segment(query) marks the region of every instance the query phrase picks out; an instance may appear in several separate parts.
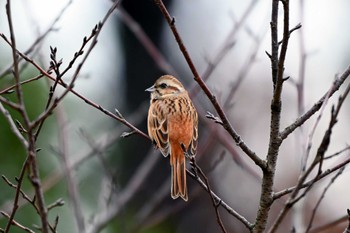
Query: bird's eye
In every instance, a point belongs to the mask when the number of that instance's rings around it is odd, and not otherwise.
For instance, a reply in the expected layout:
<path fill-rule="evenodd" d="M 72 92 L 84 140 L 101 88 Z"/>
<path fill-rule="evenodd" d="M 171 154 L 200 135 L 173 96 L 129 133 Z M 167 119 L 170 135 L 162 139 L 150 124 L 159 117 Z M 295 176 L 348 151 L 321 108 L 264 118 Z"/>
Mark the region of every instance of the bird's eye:
<path fill-rule="evenodd" d="M 166 83 L 162 83 L 158 86 L 162 89 L 164 89 L 168 86 L 167 85 Z"/>

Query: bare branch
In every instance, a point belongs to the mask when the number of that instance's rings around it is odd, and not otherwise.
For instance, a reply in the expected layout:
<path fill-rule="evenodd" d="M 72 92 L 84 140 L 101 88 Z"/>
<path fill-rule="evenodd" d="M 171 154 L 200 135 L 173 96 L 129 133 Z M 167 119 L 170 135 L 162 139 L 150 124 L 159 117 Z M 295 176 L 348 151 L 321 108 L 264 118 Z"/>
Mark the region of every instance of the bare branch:
<path fill-rule="evenodd" d="M 125 119 L 121 118 L 104 108 L 100 105 L 90 100 L 81 94 L 77 92 L 73 89 L 69 89 L 69 93 L 70 92 L 82 100 L 89 105 L 95 108 L 114 119 L 120 122 L 136 132 L 138 134 L 146 138 L 147 139 L 149 139 L 148 135 L 144 133 L 137 128 Z M 16 52 L 28 62 L 32 64 L 40 73 L 53 81 L 56 81 L 56 79 L 43 69 L 33 60 L 22 53 L 18 51 Z M 63 87 L 67 89 L 68 89 L 68 85 L 61 80 L 57 82 Z M 36 122 L 33 123 L 33 127 L 40 122 L 40 117 Z M 42 117 L 47 117 L 45 114 L 50 111 L 48 111 L 47 112 L 42 114 Z M 0 33 L 0 36 L 3 37 L 3 34 Z M 12 45 L 8 42 L 11 47 Z"/>
<path fill-rule="evenodd" d="M 28 141 L 26 140 L 18 129 L 16 125 L 16 124 L 12 118 L 12 117 L 9 112 L 5 109 L 1 102 L 1 97 L 0 100 L 0 112 L 2 112 L 5 118 L 8 122 L 12 131 L 20 141 L 23 144 L 24 148 L 28 148 Z"/>
<path fill-rule="evenodd" d="M 250 223 L 248 220 L 233 209 L 217 195 L 212 191 L 211 190 L 211 194 L 214 198 L 216 202 L 217 203 L 218 203 L 230 214 L 234 217 L 249 229 L 253 229 L 254 225 L 255 224 Z M 187 170 L 187 174 L 195 180 L 207 191 L 208 191 L 208 189 L 205 183 L 197 176 L 191 172 L 192 171 Z"/>
<path fill-rule="evenodd" d="M 130 200 L 134 196 L 136 192 L 142 185 L 147 176 L 152 170 L 156 163 L 160 157 L 154 155 L 153 148 L 145 159 L 145 160 L 133 174 L 125 188 L 120 192 L 116 198 L 111 201 L 107 208 L 96 214 L 90 224 L 85 231 L 88 233 L 97 233 L 107 225 L 111 219 L 113 219 L 123 208 Z"/>
<path fill-rule="evenodd" d="M 11 224 L 16 226 L 26 232 L 32 233 L 36 233 L 35 232 L 27 227 L 26 227 L 22 225 L 16 221 L 12 219 L 11 222 Z M 10 220 L 11 218 L 9 217 L 11 216 L 6 213 L 2 211 L 0 211 L 1 214 Z"/>
<path fill-rule="evenodd" d="M 271 51 L 272 49 L 271 58 L 272 77 L 273 85 L 273 95 L 271 103 L 271 117 L 269 145 L 266 159 L 267 167 L 264 171 L 262 181 L 259 208 L 256 219 L 256 222 L 253 231 L 255 233 L 263 232 L 266 228 L 268 218 L 270 209 L 273 202 L 272 198 L 277 160 L 279 153 L 280 146 L 283 141 L 280 136 L 280 123 L 282 103 L 281 99 L 283 83 L 284 83 L 284 66 L 289 40 L 289 0 L 283 1 L 284 18 L 283 31 L 283 38 L 282 45 L 279 57 L 278 56 L 279 45 L 278 44 L 278 18 L 279 0 L 273 0 L 272 5 L 271 20 L 270 24 L 271 30 Z"/>
<path fill-rule="evenodd" d="M 327 156 L 326 155 L 324 159 L 326 159 L 324 160 L 330 159 L 342 154 L 343 153 L 349 150 L 350 150 L 350 146 L 346 146 L 346 147 L 337 152 Z"/>
<path fill-rule="evenodd" d="M 195 156 L 191 156 L 190 159 L 191 165 L 195 175 L 198 178 L 196 179 L 200 179 L 199 175 L 204 178 L 207 189 L 206 190 L 210 196 L 212 203 L 213 207 L 214 207 L 217 219 L 217 221 L 220 227 L 222 232 L 225 233 L 227 232 L 223 224 L 219 211 L 220 201 L 218 202 L 216 202 L 216 200 L 213 195 L 211 188 L 209 184 L 209 181 L 207 177 L 201 169 L 197 164 L 195 158 Z M 187 152 L 185 151 L 184 151 L 185 153 Z"/>
<path fill-rule="evenodd" d="M 312 147 L 312 139 L 319 123 L 323 114 L 324 110 L 330 96 L 330 93 L 333 88 L 334 87 L 332 86 L 327 94 L 325 98 L 320 109 L 320 111 L 315 122 L 307 139 L 306 146 L 305 158 L 303 159 L 302 170 L 305 171 L 309 155 L 310 151 Z M 333 85 L 336 83 L 334 81 Z"/>
<path fill-rule="evenodd" d="M 325 93 L 310 109 L 289 126 L 284 129 L 280 134 L 282 139 L 286 138 L 296 129 L 300 126 L 302 125 L 313 115 L 322 107 L 323 103 L 327 98 L 327 96 L 331 97 L 340 87 L 350 75 L 350 64 L 345 70 L 335 81 L 330 90 Z"/>
<path fill-rule="evenodd" d="M 316 227 L 311 230 L 310 229 L 310 233 L 318 233 L 326 230 L 335 226 L 348 220 L 349 216 L 347 214 L 345 217 L 345 215 L 335 220 L 325 224 L 318 227 Z M 346 231 L 345 233 L 347 233 Z"/>
<path fill-rule="evenodd" d="M 48 36 L 50 32 L 55 31 L 55 28 L 54 28 L 57 23 L 61 18 L 64 14 L 64 13 L 69 7 L 72 4 L 73 0 L 71 0 L 67 2 L 67 3 L 58 14 L 57 16 L 52 22 L 46 30 L 45 32 L 38 36 L 35 40 L 24 53 L 25 54 L 28 56 L 28 55 L 32 53 L 41 42 Z M 0 77 L 4 76 L 6 74 L 11 72 L 12 68 L 14 63 L 13 63 L 6 69 L 0 73 Z M 23 58 L 24 57 L 21 57 L 17 60 L 20 62 Z"/>
<path fill-rule="evenodd" d="M 79 232 L 85 232 L 85 225 L 83 212 L 81 206 L 81 201 L 74 172 L 70 167 L 69 154 L 68 150 L 69 146 L 67 139 L 68 138 L 67 131 L 67 121 L 64 110 L 59 105 L 55 112 L 56 117 L 59 131 L 58 129 L 59 154 L 62 161 L 64 171 L 66 178 L 68 193 L 69 198 L 70 198 L 77 227 Z"/>
<path fill-rule="evenodd" d="M 159 51 L 155 45 L 136 21 L 129 15 L 127 11 L 124 10 L 124 8 L 120 7 L 118 9 L 119 14 L 118 15 L 121 19 L 128 27 L 134 34 L 136 37 L 147 51 L 148 53 L 154 61 L 162 71 L 177 76 L 176 73 L 175 69 L 170 65 L 166 59 Z"/>
<path fill-rule="evenodd" d="M 320 180 L 338 170 L 350 163 L 350 158 L 347 159 L 335 166 L 331 168 L 326 170 L 321 174 L 308 181 L 307 181 L 298 187 L 298 185 L 293 187 L 288 188 L 278 192 L 274 193 L 273 198 L 273 199 L 277 199 L 282 197 L 282 196 L 286 195 L 295 191 L 296 188 L 301 189 L 307 187 L 309 187 L 311 184 L 316 182 Z"/>
<path fill-rule="evenodd" d="M 65 203 L 65 201 L 61 198 L 60 198 L 53 203 L 49 205 L 48 205 L 47 209 L 48 207 L 48 210 L 50 210 L 54 208 L 63 206 Z"/>
<path fill-rule="evenodd" d="M 175 25 L 175 19 L 171 17 L 167 9 L 161 0 L 154 0 L 155 3 L 159 8 L 167 22 L 174 35 L 179 47 L 185 58 L 188 65 L 191 70 L 195 80 L 199 85 L 207 96 L 216 110 L 221 119 L 223 123 L 223 126 L 231 136 L 234 140 L 240 147 L 259 167 L 263 168 L 267 165 L 258 157 L 255 152 L 250 149 L 245 143 L 241 141 L 240 137 L 237 133 L 233 128 L 222 108 L 213 94 L 208 87 L 204 82 L 199 75 L 185 46 L 179 34 Z"/>
<path fill-rule="evenodd" d="M 312 212 L 310 220 L 308 226 L 306 230 L 306 233 L 309 232 L 312 226 L 313 221 L 319 206 L 324 198 L 326 193 L 330 187 L 335 181 L 343 172 L 345 168 L 346 167 L 342 167 L 337 173 L 330 181 L 326 187 L 324 189 L 315 206 Z"/>

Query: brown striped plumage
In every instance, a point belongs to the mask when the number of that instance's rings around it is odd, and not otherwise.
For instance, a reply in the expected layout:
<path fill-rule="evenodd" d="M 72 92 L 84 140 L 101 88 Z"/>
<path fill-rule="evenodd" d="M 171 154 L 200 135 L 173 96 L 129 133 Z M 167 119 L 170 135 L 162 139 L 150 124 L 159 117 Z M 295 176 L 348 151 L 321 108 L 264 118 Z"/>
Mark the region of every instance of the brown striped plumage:
<path fill-rule="evenodd" d="M 186 180 L 186 168 L 185 157 L 183 147 L 184 146 L 186 151 L 191 155 L 195 155 L 196 151 L 198 135 L 198 117 L 197 112 L 190 99 L 187 92 L 181 83 L 174 77 L 170 75 L 164 75 L 159 78 L 152 87 L 145 90 L 151 92 L 151 97 L 150 106 L 148 114 L 148 133 L 153 142 L 160 150 L 165 157 L 170 154 L 170 163 L 172 170 L 172 176 L 171 195 L 174 200 L 179 196 L 187 202 L 188 199 Z"/>

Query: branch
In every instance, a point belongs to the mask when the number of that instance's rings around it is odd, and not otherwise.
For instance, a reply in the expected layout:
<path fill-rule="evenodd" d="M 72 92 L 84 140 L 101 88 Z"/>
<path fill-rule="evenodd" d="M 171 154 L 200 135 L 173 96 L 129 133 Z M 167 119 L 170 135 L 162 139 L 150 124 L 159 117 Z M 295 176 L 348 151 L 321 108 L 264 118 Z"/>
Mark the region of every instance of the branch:
<path fill-rule="evenodd" d="M 239 221 L 245 225 L 248 229 L 252 229 L 254 226 L 253 224 L 249 222 L 246 218 L 241 215 L 234 210 L 225 202 L 217 195 L 212 191 L 210 191 L 216 202 L 217 203 L 219 203 L 223 208 L 227 210 L 227 212 L 237 219 Z M 195 180 L 207 191 L 208 191 L 208 188 L 206 184 L 198 177 L 194 174 L 188 170 L 187 169 L 187 174 Z"/>
<path fill-rule="evenodd" d="M 20 141 L 23 144 L 24 148 L 28 148 L 29 145 L 27 140 L 26 140 L 18 129 L 15 123 L 10 114 L 4 107 L 0 100 L 0 112 L 2 112 L 5 118 L 8 122 L 12 131 Z"/>
<path fill-rule="evenodd" d="M 23 118 L 25 126 L 28 130 L 28 138 L 27 157 L 22 167 L 18 181 L 16 193 L 14 200 L 13 207 L 7 224 L 5 230 L 6 233 L 9 232 L 15 216 L 18 206 L 18 200 L 25 171 L 28 165 L 30 165 L 31 171 L 31 180 L 36 192 L 37 202 L 38 207 L 42 225 L 42 233 L 48 233 L 49 230 L 47 214 L 47 211 L 45 207 L 45 203 L 43 198 L 43 194 L 40 185 L 40 180 L 36 164 L 36 157 L 35 159 L 36 150 L 32 136 L 32 131 L 29 127 L 30 121 L 25 108 L 22 90 L 20 83 L 19 67 L 18 62 L 17 50 L 14 29 L 12 23 L 11 5 L 11 1 L 7 0 L 6 9 L 7 19 L 9 26 L 11 42 L 12 46 L 11 47 L 12 51 L 14 75 L 15 83 L 16 87 L 15 88 L 19 107 L 18 111 Z"/>
<path fill-rule="evenodd" d="M 12 210 L 10 215 L 9 220 L 7 224 L 4 232 L 9 232 L 11 225 L 11 224 L 14 219 L 14 217 L 19 206 L 18 204 L 21 191 L 21 187 L 23 182 L 24 175 L 28 165 L 28 155 L 25 161 L 22 166 L 20 173 L 17 179 L 17 183 L 18 183 L 16 190 L 15 196 L 13 201 Z"/>
<path fill-rule="evenodd" d="M 335 220 L 325 224 L 318 227 L 316 227 L 309 232 L 311 233 L 317 233 L 322 232 L 330 228 L 335 226 L 348 220 L 349 218 L 349 216 L 347 215 L 345 216 L 343 216 Z M 347 233 L 349 232 L 344 232 Z"/>
<path fill-rule="evenodd" d="M 312 147 L 312 139 L 319 123 L 321 119 L 329 98 L 330 96 L 330 91 L 334 88 L 332 87 L 331 87 L 325 98 L 325 99 L 323 102 L 316 120 L 308 136 L 306 143 L 306 149 L 302 165 L 302 171 L 304 172 L 306 168 L 310 151 Z"/>
<path fill-rule="evenodd" d="M 299 188 L 301 189 L 310 186 L 311 184 L 316 182 L 324 178 L 329 175 L 345 166 L 350 163 L 350 157 L 339 164 L 331 168 L 324 171 L 323 173 L 308 181 L 307 181 L 298 187 L 298 186 L 291 187 L 275 193 L 273 195 L 273 199 L 278 199 L 288 194 L 293 192 L 295 189 Z"/>
<path fill-rule="evenodd" d="M 38 80 L 43 77 L 45 76 L 43 74 L 39 74 L 41 75 L 38 75 L 34 77 L 20 82 L 20 85 L 23 86 L 25 84 Z M 15 85 L 11 85 L 13 86 L 10 86 L 0 91 L 0 95 L 4 94 L 8 94 L 12 93 L 14 88 L 17 86 Z M 2 38 L 1 32 L 0 35 Z M 0 100 L 0 101 L 4 102 L 1 100 Z"/>
<path fill-rule="evenodd" d="M 85 228 L 84 217 L 83 212 L 81 206 L 81 202 L 77 186 L 76 177 L 77 177 L 74 173 L 73 169 L 70 169 L 69 153 L 68 149 L 69 147 L 68 143 L 67 126 L 67 121 L 64 110 L 60 104 L 55 112 L 56 117 L 58 126 L 58 132 L 59 154 L 62 161 L 63 168 L 66 178 L 68 193 L 72 206 L 75 219 L 77 226 L 79 232 L 85 232 Z"/>
<path fill-rule="evenodd" d="M 154 0 L 155 3 L 159 8 L 173 33 L 179 47 L 191 71 L 194 76 L 195 81 L 197 82 L 209 99 L 216 110 L 223 123 L 223 126 L 225 129 L 231 136 L 237 144 L 258 166 L 262 168 L 266 166 L 263 160 L 258 157 L 255 152 L 250 149 L 241 139 L 241 138 L 233 128 L 222 108 L 218 102 L 216 98 L 204 82 L 199 75 L 185 46 L 179 34 L 175 25 L 175 19 L 171 17 L 167 9 L 161 0 Z"/>
<path fill-rule="evenodd" d="M 27 56 L 34 51 L 37 46 L 45 39 L 50 32 L 54 31 L 54 28 L 57 23 L 61 18 L 64 13 L 69 7 L 72 4 L 73 0 L 70 0 L 62 9 L 55 19 L 52 22 L 45 32 L 38 36 L 35 41 L 31 44 L 27 50 L 25 50 L 24 54 L 28 55 Z M 7 74 L 10 73 L 14 64 L 14 63 L 10 65 L 10 66 L 0 73 L 0 77 L 2 77 Z M 17 60 L 20 62 L 23 58 L 21 57 Z"/>
<path fill-rule="evenodd" d="M 46 119 L 51 113 L 53 109 L 53 105 L 51 111 L 47 110 L 49 109 L 53 99 L 54 93 L 56 89 L 59 82 L 63 83 L 62 78 L 66 73 L 70 70 L 77 59 L 79 57 L 83 54 L 84 50 L 83 50 L 88 43 L 88 42 L 92 40 L 96 37 L 98 36 L 98 32 L 96 26 L 92 31 L 90 35 L 88 37 L 84 37 L 83 40 L 82 44 L 80 48 L 76 53 L 75 51 L 73 58 L 69 63 L 62 73 L 60 71 L 60 67 L 62 64 L 62 60 L 57 61 L 56 58 L 57 48 L 52 48 L 50 45 L 50 59 L 51 57 L 50 65 L 50 69 L 48 70 L 52 70 L 56 73 L 56 78 L 53 85 L 50 88 L 49 96 L 45 109 L 46 113 L 47 113 L 45 118 L 41 119 L 38 124 L 39 124 L 38 128 L 35 134 L 36 141 Z M 72 86 L 74 85 L 74 81 L 77 76 L 74 76 L 72 80 L 70 85 L 68 86 Z M 54 102 L 54 103 L 57 107 L 58 104 L 58 98 L 56 98 Z M 64 95 L 63 95 L 59 98 L 63 99 Z M 91 46 L 90 49 L 92 49 Z"/>
<path fill-rule="evenodd" d="M 266 169 L 264 169 L 263 174 L 259 207 L 253 232 L 256 233 L 265 231 L 270 209 L 273 202 L 272 196 L 273 192 L 276 167 L 280 146 L 283 141 L 280 137 L 280 123 L 282 103 L 281 101 L 282 89 L 284 81 L 283 77 L 284 71 L 284 65 L 289 39 L 289 0 L 283 1 L 284 11 L 283 40 L 279 58 L 278 54 L 279 47 L 278 42 L 278 16 L 279 0 L 273 0 L 272 4 L 271 21 L 270 25 L 271 29 L 271 48 L 272 52 L 270 56 L 272 72 L 273 90 L 273 95 L 271 103 L 270 137 L 268 151 L 266 159 L 267 165 Z"/>
<path fill-rule="evenodd" d="M 11 224 L 16 226 L 26 232 L 32 233 L 36 233 L 35 232 L 27 227 L 26 227 L 22 225 L 16 221 L 12 219 L 11 219 L 10 215 L 9 215 L 6 213 L 2 211 L 0 211 L 0 213 L 11 221 Z M 0 230 L 1 232 L 2 230 L 0 228 Z M 2 231 L 4 232 L 5 232 L 7 231 Z"/>
<path fill-rule="evenodd" d="M 155 45 L 136 21 L 129 15 L 127 11 L 124 10 L 124 8 L 120 7 L 118 9 L 119 14 L 118 15 L 121 19 L 128 27 L 134 34 L 135 36 L 143 46 L 153 60 L 162 71 L 177 76 L 175 70 L 171 65 L 160 52 Z"/>
<path fill-rule="evenodd" d="M 323 103 L 327 98 L 327 96 L 331 97 L 342 85 L 350 75 L 350 64 L 345 70 L 340 76 L 340 77 L 335 80 L 330 90 L 325 93 L 310 109 L 296 120 L 289 126 L 284 129 L 280 134 L 281 138 L 284 139 L 286 138 L 296 129 L 302 125 L 312 116 L 320 109 L 323 104 Z"/>
<path fill-rule="evenodd" d="M 16 92 L 18 101 L 20 106 L 23 106 L 23 95 L 21 87 L 19 84 L 20 83 L 20 79 L 18 63 L 18 57 L 16 53 L 16 47 L 17 49 L 15 35 L 13 26 L 12 21 L 11 5 L 11 1 L 9 0 L 7 0 L 6 7 L 7 19 L 9 27 L 10 33 L 10 37 L 12 45 L 11 49 L 12 49 L 13 68 L 13 72 L 16 85 Z M 23 116 L 24 109 L 21 109 L 21 113 Z"/>
<path fill-rule="evenodd" d="M 262 28 L 263 32 L 258 35 L 253 35 L 253 34 L 249 29 L 248 35 L 250 35 L 255 43 L 254 42 L 254 46 L 252 46 L 250 54 L 246 61 L 239 71 L 237 75 L 237 78 L 228 92 L 229 93 L 224 104 L 224 108 L 226 109 L 234 98 L 234 96 L 237 92 L 238 88 L 246 77 L 253 66 L 252 64 L 253 64 L 255 60 L 264 37 L 265 37 L 266 32 L 267 32 L 265 28 Z"/>
<path fill-rule="evenodd" d="M 88 233 L 96 233 L 101 231 L 111 220 L 117 216 L 124 207 L 131 199 L 135 194 L 142 186 L 142 184 L 145 180 L 154 167 L 156 163 L 160 157 L 153 154 L 157 153 L 152 148 L 145 159 L 133 174 L 128 183 L 124 188 L 117 196 L 107 207 L 108 208 L 102 210 L 94 216 L 90 224 L 85 231 Z"/>
<path fill-rule="evenodd" d="M 227 233 L 227 232 L 223 224 L 219 211 L 220 202 L 217 202 L 210 187 L 208 178 L 197 164 L 195 158 L 195 156 L 191 156 L 190 159 L 190 163 L 194 172 L 195 176 L 196 176 L 197 180 L 200 179 L 199 174 L 204 178 L 207 189 L 206 190 L 208 193 L 211 199 L 213 207 L 214 207 L 216 216 L 217 217 L 217 221 L 223 233 Z M 187 152 L 185 151 L 184 151 L 185 153 Z"/>
<path fill-rule="evenodd" d="M 279 214 L 271 228 L 270 232 L 275 232 L 277 228 L 292 206 L 303 197 L 304 197 L 314 183 L 312 183 L 308 186 L 306 191 L 298 197 L 297 196 L 301 188 L 308 176 L 317 164 L 319 164 L 319 168 L 316 177 L 320 176 L 322 173 L 322 167 L 324 156 L 329 146 L 332 132 L 333 128 L 337 122 L 337 118 L 341 108 L 343 105 L 345 99 L 350 92 L 350 84 L 349 84 L 343 94 L 339 98 L 338 103 L 336 107 L 332 109 L 330 122 L 328 128 L 324 134 L 324 135 L 316 153 L 315 157 L 313 161 L 307 170 L 302 174 L 298 180 L 298 184 L 291 194 L 286 203 L 286 204 Z M 316 183 L 316 181 L 318 180 L 314 179 Z"/>
<path fill-rule="evenodd" d="M 306 230 L 306 233 L 308 233 L 310 230 L 312 226 L 313 221 L 317 211 L 322 201 L 325 196 L 326 193 L 330 187 L 335 181 L 342 173 L 344 171 L 345 167 L 342 167 L 337 173 L 330 181 L 326 187 L 324 189 L 315 206 L 312 212 L 310 220 L 308 226 Z"/>
<path fill-rule="evenodd" d="M 90 100 L 77 92 L 73 89 L 68 89 L 68 85 L 61 80 L 62 81 L 58 81 L 59 85 L 60 85 L 73 94 L 84 101 L 87 104 L 97 109 L 106 115 L 116 120 L 125 125 L 140 135 L 147 139 L 149 139 L 148 135 L 141 131 L 129 122 L 124 118 L 122 118 L 116 115 L 104 108 L 100 105 Z M 56 78 L 39 66 L 35 61 L 24 54 L 17 50 L 17 53 L 24 59 L 28 62 L 30 63 L 43 75 L 55 82 Z M 8 41 L 4 35 L 0 33 L 0 36 L 4 38 L 7 43 L 11 46 L 13 45 Z M 40 121 L 37 121 L 36 125 Z"/>

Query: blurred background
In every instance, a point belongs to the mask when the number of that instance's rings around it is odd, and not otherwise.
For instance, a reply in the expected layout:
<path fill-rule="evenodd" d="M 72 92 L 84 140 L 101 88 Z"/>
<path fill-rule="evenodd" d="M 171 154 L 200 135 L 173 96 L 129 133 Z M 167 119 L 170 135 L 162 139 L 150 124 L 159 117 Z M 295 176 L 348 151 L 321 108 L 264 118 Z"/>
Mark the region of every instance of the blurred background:
<path fill-rule="evenodd" d="M 51 223 L 59 215 L 58 232 L 78 232 L 73 202 L 68 183 L 73 179 L 78 191 L 78 203 L 85 221 L 84 232 L 90 231 L 108 211 L 114 214 L 101 228 L 101 232 L 183 232 L 220 232 L 209 195 L 189 177 L 189 202 L 170 199 L 170 170 L 169 161 L 152 148 L 150 141 L 137 134 L 124 138 L 120 136 L 129 129 L 70 93 L 45 124 L 37 143 L 41 150 L 38 155 L 47 205 L 61 198 L 66 205 L 52 209 L 49 214 Z M 200 116 L 200 137 L 197 158 L 199 165 L 207 175 L 213 189 L 222 199 L 250 221 L 254 221 L 259 202 L 261 171 L 247 158 L 223 129 L 205 117 L 206 111 L 216 113 L 206 96 L 199 90 L 174 38 L 157 6 L 151 1 L 124 0 L 103 28 L 97 44 L 84 66 L 74 88 L 79 94 L 113 112 L 115 108 L 130 122 L 145 133 L 149 95 L 144 91 L 161 75 L 169 73 L 178 77 L 190 93 Z M 176 21 L 177 27 L 197 69 L 224 108 L 235 129 L 250 148 L 264 159 L 267 152 L 269 136 L 270 108 L 272 89 L 270 62 L 264 51 L 270 52 L 270 24 L 271 1 L 205 0 L 166 0 L 165 4 Z M 301 0 L 290 2 L 290 29 L 301 22 L 302 28 L 293 32 L 290 39 L 285 67 L 285 75 L 291 77 L 284 85 L 283 100 L 282 129 L 289 125 L 300 115 L 307 110 L 330 88 L 335 77 L 350 64 L 350 31 L 346 26 L 350 19 L 350 1 Z M 50 60 L 50 47 L 57 47 L 57 55 L 66 67 L 80 47 L 84 37 L 89 35 L 93 27 L 102 20 L 112 3 L 106 0 L 42 1 L 12 1 L 12 13 L 18 49 L 23 52 L 33 48 L 28 55 L 47 70 Z M 281 147 L 276 176 L 276 191 L 295 185 L 305 153 L 306 141 L 315 122 L 315 115 L 310 121 L 288 138 Z M 350 205 L 349 171 L 346 167 L 342 175 L 333 183 L 318 210 L 313 226 L 319 226 L 344 216 Z M 11 131 L 5 118 L 0 114 L 0 174 L 15 182 L 26 156 L 24 149 Z M 303 232 L 316 202 L 329 182 L 329 178 L 318 183 L 298 206 L 289 215 L 278 232 L 288 232 L 296 225 L 298 232 Z M 48 96 L 50 83 L 43 78 L 24 86 L 27 110 L 33 119 L 44 110 Z M 334 131 L 328 155 L 339 151 L 349 145 L 350 109 L 347 99 Z M 0 39 L 0 90 L 13 84 L 12 75 L 6 71 L 12 64 L 11 48 Z M 326 107 L 312 142 L 310 157 L 314 156 L 328 123 L 331 106 L 337 101 L 337 93 Z M 22 200 L 15 219 L 28 227 L 41 224 L 32 207 Z M 11 212 L 15 190 L 0 180 L 0 211 Z M 243 225 L 220 208 L 225 227 L 230 232 L 248 232 Z M 4 0 L 0 4 L 0 32 L 10 38 Z M 28 79 L 39 74 L 32 65 L 22 65 L 21 79 Z M 346 152 L 325 163 L 327 167 L 333 167 L 350 154 Z M 284 203 L 283 198 L 273 206 L 270 219 L 272 221 Z M 348 222 L 344 222 L 322 232 L 341 232 Z M 27 179 L 22 189 L 33 197 L 33 188 Z M 76 66 L 62 78 L 68 83 Z M 35 40 L 49 30 L 47 36 L 33 47 Z M 65 166 L 72 170 L 73 177 L 66 177 Z M 296 88 L 301 79 L 305 81 L 303 90 Z M 0 229 L 8 222 L 0 215 Z M 11 232 L 23 232 L 12 226 Z M 10 111 L 15 119 L 20 115 Z M 64 147 L 66 157 L 61 155 Z M 5 97 L 14 99 L 11 94 Z"/>

